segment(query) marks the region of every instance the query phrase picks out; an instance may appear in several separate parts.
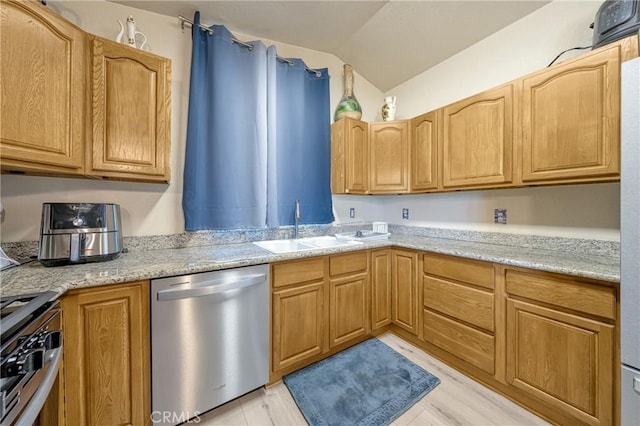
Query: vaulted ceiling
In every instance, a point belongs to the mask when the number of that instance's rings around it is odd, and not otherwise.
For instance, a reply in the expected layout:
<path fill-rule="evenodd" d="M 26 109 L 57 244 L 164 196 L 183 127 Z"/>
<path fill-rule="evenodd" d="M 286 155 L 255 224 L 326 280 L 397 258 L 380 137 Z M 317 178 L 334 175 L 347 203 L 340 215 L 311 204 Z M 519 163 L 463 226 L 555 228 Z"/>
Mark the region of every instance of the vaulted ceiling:
<path fill-rule="evenodd" d="M 230 30 L 333 54 L 346 63 L 352 64 L 355 70 L 379 89 L 384 92 L 415 76 L 545 5 L 548 1 L 505 0 L 441 1 L 424 0 L 418 1 L 393 0 L 389 1 L 348 0 L 332 1 L 263 1 L 141 0 L 113 0 L 119 3 L 175 17 L 182 15 L 191 19 L 196 10 L 200 10 L 202 22 L 226 25 Z"/>

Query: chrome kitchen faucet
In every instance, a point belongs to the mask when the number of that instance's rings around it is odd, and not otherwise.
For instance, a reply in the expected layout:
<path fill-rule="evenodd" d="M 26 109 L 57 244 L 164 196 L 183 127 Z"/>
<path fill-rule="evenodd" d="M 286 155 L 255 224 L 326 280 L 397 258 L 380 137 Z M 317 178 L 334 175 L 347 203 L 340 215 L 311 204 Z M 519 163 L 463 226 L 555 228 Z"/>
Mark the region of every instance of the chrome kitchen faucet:
<path fill-rule="evenodd" d="M 296 200 L 295 204 L 294 223 L 294 234 L 293 238 L 295 239 L 299 238 L 299 221 L 301 216 L 300 213 L 300 209 L 299 200 Z"/>

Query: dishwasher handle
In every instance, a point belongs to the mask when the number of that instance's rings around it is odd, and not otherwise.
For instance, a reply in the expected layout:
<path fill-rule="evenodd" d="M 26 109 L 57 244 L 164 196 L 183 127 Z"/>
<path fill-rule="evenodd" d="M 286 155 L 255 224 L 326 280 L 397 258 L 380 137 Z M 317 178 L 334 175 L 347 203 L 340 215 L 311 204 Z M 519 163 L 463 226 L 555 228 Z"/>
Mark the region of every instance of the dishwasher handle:
<path fill-rule="evenodd" d="M 219 280 L 201 283 L 196 287 L 179 288 L 175 289 L 169 289 L 158 291 L 157 296 L 157 301 L 166 301 L 206 296 L 212 295 L 251 286 L 265 282 L 267 278 L 266 274 L 256 274 L 240 277 L 239 279 L 227 280 Z"/>

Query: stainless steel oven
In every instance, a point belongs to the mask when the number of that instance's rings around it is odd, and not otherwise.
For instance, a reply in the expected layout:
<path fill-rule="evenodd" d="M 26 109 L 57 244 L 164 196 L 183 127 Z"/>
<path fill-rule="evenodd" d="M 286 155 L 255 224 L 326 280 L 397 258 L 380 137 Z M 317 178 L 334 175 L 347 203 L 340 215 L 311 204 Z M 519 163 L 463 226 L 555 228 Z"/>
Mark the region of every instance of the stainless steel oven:
<path fill-rule="evenodd" d="M 0 376 L 1 399 L 0 404 L 0 425 L 24 424 L 29 425 L 33 424 L 38 416 L 56 379 L 62 356 L 62 338 L 59 303 L 50 300 L 56 296 L 54 292 L 39 293 L 0 298 L 1 359 Z"/>

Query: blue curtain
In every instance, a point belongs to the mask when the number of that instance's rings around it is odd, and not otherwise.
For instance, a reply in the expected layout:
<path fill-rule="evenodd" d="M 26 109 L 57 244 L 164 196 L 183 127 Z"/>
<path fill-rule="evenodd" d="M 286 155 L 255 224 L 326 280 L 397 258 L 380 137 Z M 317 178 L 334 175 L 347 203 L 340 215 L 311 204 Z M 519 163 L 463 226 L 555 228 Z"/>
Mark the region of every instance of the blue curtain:
<path fill-rule="evenodd" d="M 213 35 L 199 28 L 200 16 L 196 11 L 192 28 L 193 46 L 183 196 L 183 207 L 186 230 L 274 227 L 294 224 L 295 200 L 300 200 L 302 224 L 322 224 L 334 221 L 330 188 L 330 131 L 329 76 L 326 69 L 310 73 L 300 59 L 290 59 L 292 65 L 277 59 L 274 46 L 267 50 L 261 41 L 248 42 L 252 49 L 234 41 L 233 35 L 223 26 L 213 26 Z"/>
<path fill-rule="evenodd" d="M 266 214 L 267 145 L 266 139 L 266 47 L 259 41 L 250 42 L 253 50 L 232 41 L 233 35 L 223 26 L 213 26 L 213 36 L 193 24 L 192 33 L 193 46 L 183 195 L 183 206 L 186 230 L 222 229 L 265 226 Z M 193 19 L 197 25 L 200 21 L 199 11 Z"/>
<path fill-rule="evenodd" d="M 314 72 L 307 70 L 303 61 L 297 58 L 284 61 L 277 59 L 276 47 L 272 46 L 267 49 L 268 107 L 268 179 L 267 224 L 272 227 L 293 224 L 296 199 L 300 202 L 301 217 L 300 224 L 321 224 L 330 223 L 334 221 L 330 185 L 330 124 L 329 77 L 327 69 L 319 69 Z"/>

